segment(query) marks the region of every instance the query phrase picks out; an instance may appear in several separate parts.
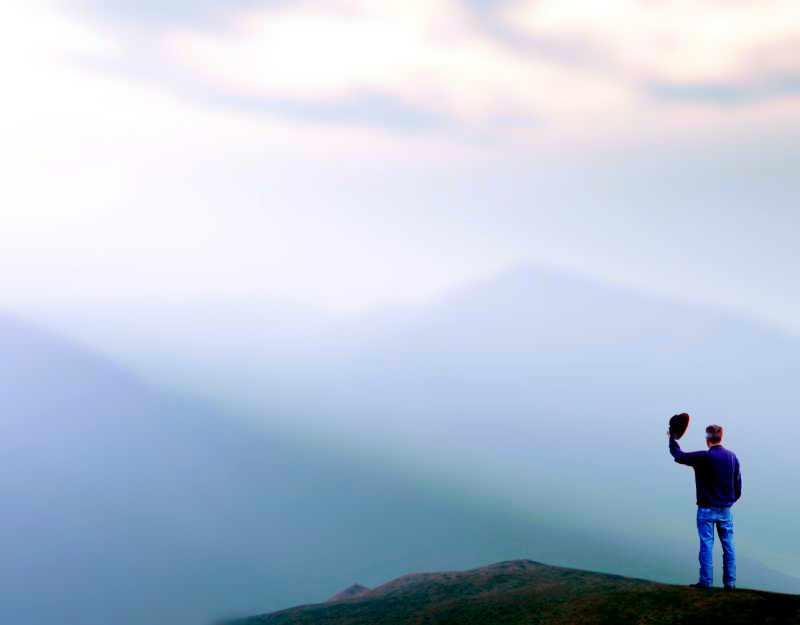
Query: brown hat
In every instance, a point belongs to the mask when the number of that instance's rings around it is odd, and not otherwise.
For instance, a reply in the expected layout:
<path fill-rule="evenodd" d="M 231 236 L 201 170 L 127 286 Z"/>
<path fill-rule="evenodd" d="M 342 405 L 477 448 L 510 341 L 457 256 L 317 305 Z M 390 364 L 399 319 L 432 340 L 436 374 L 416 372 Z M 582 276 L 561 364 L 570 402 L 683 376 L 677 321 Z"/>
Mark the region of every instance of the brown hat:
<path fill-rule="evenodd" d="M 681 413 L 675 415 L 670 419 L 669 428 L 671 436 L 676 440 L 681 438 L 687 430 L 690 418 L 689 413 Z"/>

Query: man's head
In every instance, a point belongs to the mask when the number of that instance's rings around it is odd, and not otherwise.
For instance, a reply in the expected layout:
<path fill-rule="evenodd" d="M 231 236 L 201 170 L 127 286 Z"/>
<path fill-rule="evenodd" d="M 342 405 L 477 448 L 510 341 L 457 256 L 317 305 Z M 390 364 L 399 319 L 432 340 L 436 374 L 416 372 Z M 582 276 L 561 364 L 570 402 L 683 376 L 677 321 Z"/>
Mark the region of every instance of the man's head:
<path fill-rule="evenodd" d="M 706 429 L 706 436 L 707 444 L 709 448 L 716 445 L 720 444 L 722 439 L 723 431 L 722 427 L 718 425 L 709 425 Z"/>

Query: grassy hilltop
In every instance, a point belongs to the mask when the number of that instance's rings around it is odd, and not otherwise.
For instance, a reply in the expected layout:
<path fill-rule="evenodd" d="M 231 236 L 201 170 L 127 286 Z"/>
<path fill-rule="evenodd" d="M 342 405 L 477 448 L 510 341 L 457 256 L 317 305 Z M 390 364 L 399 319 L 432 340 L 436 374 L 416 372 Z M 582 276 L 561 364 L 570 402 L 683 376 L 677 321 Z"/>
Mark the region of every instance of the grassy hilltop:
<path fill-rule="evenodd" d="M 800 596 L 742 589 L 731 592 L 718 588 L 701 590 L 612 575 L 546 565 L 529 560 L 512 560 L 464 571 L 407 574 L 377 587 L 343 599 L 333 598 L 323 603 L 304 605 L 266 614 L 230 621 L 226 625 L 551 625 L 608 624 L 675 625 L 800 624 Z"/>

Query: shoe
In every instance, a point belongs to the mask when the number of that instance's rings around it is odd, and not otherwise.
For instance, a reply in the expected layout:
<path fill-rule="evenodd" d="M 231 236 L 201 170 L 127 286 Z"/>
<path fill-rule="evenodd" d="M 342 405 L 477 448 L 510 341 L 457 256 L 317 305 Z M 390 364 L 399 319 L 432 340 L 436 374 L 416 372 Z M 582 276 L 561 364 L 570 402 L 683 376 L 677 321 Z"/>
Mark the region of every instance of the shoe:
<path fill-rule="evenodd" d="M 696 588 L 700 588 L 704 589 L 711 588 L 711 586 L 702 585 L 698 583 L 699 584 L 689 584 L 689 587 Z"/>
<path fill-rule="evenodd" d="M 723 589 L 728 590 L 733 590 L 735 589 L 735 585 L 727 585 L 723 587 L 725 588 Z"/>

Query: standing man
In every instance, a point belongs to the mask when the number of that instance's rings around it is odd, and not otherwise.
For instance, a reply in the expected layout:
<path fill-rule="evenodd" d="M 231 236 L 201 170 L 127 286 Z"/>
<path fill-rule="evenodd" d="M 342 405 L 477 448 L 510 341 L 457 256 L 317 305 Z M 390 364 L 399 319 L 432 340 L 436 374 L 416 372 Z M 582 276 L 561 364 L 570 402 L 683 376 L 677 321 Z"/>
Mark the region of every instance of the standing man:
<path fill-rule="evenodd" d="M 697 526 L 700 539 L 699 560 L 700 564 L 699 583 L 689 585 L 695 588 L 708 588 L 712 586 L 713 573 L 712 564 L 712 553 L 715 524 L 723 550 L 723 581 L 725 590 L 735 588 L 735 559 L 731 507 L 741 496 L 741 477 L 738 459 L 734 453 L 726 449 L 721 444 L 723 431 L 720 425 L 711 425 L 706 428 L 706 441 L 708 450 L 689 452 L 682 452 L 678 443 L 668 430 L 670 452 L 674 458 L 675 462 L 693 467 L 695 471 L 697 506 Z"/>

